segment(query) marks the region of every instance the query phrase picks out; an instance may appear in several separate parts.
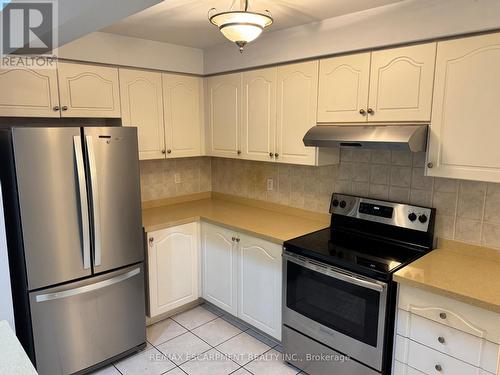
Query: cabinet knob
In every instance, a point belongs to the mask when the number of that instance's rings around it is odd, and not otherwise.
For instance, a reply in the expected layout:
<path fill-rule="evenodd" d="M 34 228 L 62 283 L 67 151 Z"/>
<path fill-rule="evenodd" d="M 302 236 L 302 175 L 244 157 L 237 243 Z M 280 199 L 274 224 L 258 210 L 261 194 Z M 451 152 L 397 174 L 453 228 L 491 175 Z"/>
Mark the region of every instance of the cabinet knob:
<path fill-rule="evenodd" d="M 274 155 L 274 153 L 272 152 L 270 152 L 269 155 L 272 159 Z"/>
<path fill-rule="evenodd" d="M 160 151 L 162 152 L 160 153 L 165 154 L 166 152 L 166 150 L 164 149 Z"/>
<path fill-rule="evenodd" d="M 53 111 L 59 111 L 60 109 L 60 107 L 58 106 L 54 106 L 53 109 Z"/>
<path fill-rule="evenodd" d="M 364 115 L 365 117 L 366 113 L 365 109 L 360 109 L 359 112 L 363 117 Z"/>
<path fill-rule="evenodd" d="M 154 238 L 153 237 L 149 238 L 148 242 L 149 240 L 149 245 L 152 246 L 154 241 Z"/>
<path fill-rule="evenodd" d="M 236 237 L 232 237 L 232 238 L 233 243 L 236 239 Z"/>
<path fill-rule="evenodd" d="M 368 108 L 367 113 L 371 115 L 375 114 L 374 113 L 374 110 L 372 108 Z"/>
<path fill-rule="evenodd" d="M 432 162 L 428 162 L 427 165 L 427 167 L 430 168 L 428 169 L 433 168 L 433 166 L 434 166 Z"/>
<path fill-rule="evenodd" d="M 169 154 L 171 154 L 172 153 L 171 149 L 168 149 L 167 152 Z"/>
<path fill-rule="evenodd" d="M 238 244 L 240 242 L 240 238 L 237 238 L 235 239 Z"/>
<path fill-rule="evenodd" d="M 446 343 L 445 342 L 445 338 L 441 336 L 438 337 L 438 342 L 442 344 Z"/>
<path fill-rule="evenodd" d="M 67 111 L 68 110 L 68 106 L 65 105 L 60 108 L 64 111 Z"/>
<path fill-rule="evenodd" d="M 241 155 L 242 151 L 241 153 L 241 150 L 238 150 L 237 153 L 239 155 Z"/>
<path fill-rule="evenodd" d="M 276 159 L 277 158 L 279 157 L 279 153 L 275 153 L 274 155 Z"/>
<path fill-rule="evenodd" d="M 445 319 L 447 318 L 447 314 L 443 312 L 442 311 L 439 315 L 439 316 L 441 319 Z"/>
<path fill-rule="evenodd" d="M 442 366 L 439 364 L 437 364 L 434 366 L 436 371 L 441 372 L 442 370 Z"/>

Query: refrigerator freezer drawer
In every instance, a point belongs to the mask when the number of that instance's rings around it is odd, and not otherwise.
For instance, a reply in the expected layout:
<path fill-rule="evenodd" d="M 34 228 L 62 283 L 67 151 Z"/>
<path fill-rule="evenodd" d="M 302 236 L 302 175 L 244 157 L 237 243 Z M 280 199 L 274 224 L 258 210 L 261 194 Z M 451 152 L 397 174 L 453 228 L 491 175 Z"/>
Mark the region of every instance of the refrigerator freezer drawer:
<path fill-rule="evenodd" d="M 67 375 L 84 369 L 113 357 L 146 342 L 145 330 L 144 271 L 142 263 L 118 271 L 79 282 L 31 293 L 30 297 L 37 372 L 41 375 Z"/>

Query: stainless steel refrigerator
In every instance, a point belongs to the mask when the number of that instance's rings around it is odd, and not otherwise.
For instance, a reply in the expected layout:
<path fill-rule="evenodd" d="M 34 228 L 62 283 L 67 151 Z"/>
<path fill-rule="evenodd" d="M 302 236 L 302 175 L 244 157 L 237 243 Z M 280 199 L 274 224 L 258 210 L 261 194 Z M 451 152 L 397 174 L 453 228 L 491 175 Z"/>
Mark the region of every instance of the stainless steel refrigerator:
<path fill-rule="evenodd" d="M 2 182 L 17 335 L 41 375 L 62 375 L 86 372 L 145 347 L 144 247 L 142 230 L 138 152 L 136 127 L 71 127 L 37 128 L 17 127 L 0 131 L 0 175 Z"/>

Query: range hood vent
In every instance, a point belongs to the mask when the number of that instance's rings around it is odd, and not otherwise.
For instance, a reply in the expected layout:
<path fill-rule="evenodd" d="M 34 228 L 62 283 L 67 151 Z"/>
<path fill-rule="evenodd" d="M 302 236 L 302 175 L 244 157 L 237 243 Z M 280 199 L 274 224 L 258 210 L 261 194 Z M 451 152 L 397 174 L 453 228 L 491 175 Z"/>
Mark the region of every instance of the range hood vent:
<path fill-rule="evenodd" d="M 306 146 L 327 147 L 344 147 L 385 148 L 403 150 L 408 150 L 414 152 L 426 151 L 428 125 L 418 124 L 409 124 L 407 125 L 321 125 L 315 126 L 308 131 L 302 140 Z"/>

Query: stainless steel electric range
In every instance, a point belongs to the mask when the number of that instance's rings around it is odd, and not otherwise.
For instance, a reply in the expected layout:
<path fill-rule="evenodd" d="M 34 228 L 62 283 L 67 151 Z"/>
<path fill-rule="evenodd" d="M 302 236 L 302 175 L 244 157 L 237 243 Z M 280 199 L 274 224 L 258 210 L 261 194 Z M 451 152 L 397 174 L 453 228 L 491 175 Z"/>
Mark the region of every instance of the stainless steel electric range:
<path fill-rule="evenodd" d="M 330 209 L 331 214 L 331 227 L 284 242 L 283 269 L 283 340 L 285 360 L 312 375 L 367 375 L 390 374 L 396 302 L 396 285 L 392 280 L 393 273 L 433 249 L 435 209 L 333 193 Z"/>

